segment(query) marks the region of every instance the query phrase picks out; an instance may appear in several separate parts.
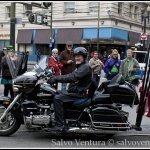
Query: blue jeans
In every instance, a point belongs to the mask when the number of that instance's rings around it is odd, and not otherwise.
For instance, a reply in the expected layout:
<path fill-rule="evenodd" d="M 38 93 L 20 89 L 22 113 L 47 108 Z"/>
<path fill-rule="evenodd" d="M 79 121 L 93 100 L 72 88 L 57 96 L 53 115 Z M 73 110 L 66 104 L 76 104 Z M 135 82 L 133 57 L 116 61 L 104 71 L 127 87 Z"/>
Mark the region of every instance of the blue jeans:
<path fill-rule="evenodd" d="M 62 91 L 66 91 L 67 83 L 62 83 Z"/>

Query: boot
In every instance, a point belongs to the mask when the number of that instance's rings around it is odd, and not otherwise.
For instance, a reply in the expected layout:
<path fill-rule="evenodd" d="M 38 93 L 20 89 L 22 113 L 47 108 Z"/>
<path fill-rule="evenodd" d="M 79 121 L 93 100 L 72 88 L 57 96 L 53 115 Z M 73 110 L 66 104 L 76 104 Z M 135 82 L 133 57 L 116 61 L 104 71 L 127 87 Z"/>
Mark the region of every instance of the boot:
<path fill-rule="evenodd" d="M 148 96 L 148 112 L 147 117 L 150 117 L 150 93 Z"/>

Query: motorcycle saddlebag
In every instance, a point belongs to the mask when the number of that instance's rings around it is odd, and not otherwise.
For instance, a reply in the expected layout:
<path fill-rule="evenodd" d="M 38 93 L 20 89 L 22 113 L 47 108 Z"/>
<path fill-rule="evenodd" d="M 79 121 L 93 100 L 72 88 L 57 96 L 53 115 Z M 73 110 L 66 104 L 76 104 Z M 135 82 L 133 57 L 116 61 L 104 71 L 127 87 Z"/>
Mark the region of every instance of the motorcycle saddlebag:
<path fill-rule="evenodd" d="M 115 88 L 116 89 L 112 92 L 110 98 L 111 96 L 111 101 L 113 101 L 113 103 L 124 104 L 131 106 L 136 103 L 135 102 L 135 100 L 137 104 L 138 98 L 137 93 L 132 89 L 130 88 L 126 85 L 120 85 L 119 87 Z"/>

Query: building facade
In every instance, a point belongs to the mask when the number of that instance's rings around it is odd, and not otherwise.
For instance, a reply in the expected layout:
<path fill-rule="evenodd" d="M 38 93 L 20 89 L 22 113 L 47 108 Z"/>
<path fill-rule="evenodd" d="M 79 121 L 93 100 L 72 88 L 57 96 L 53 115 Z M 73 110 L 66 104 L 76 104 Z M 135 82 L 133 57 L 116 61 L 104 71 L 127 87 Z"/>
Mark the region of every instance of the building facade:
<path fill-rule="evenodd" d="M 98 50 L 102 55 L 106 50 L 109 55 L 112 48 L 117 48 L 121 54 L 121 52 L 125 52 L 128 47 L 134 47 L 136 43 L 140 42 L 140 35 L 143 31 L 143 23 L 141 20 L 143 11 L 147 9 L 148 3 L 140 2 L 111 2 L 77 1 L 70 1 L 66 2 L 60 1 L 53 2 L 52 25 L 53 30 L 51 34 L 50 27 L 41 25 L 30 24 L 26 15 L 27 8 L 24 4 L 16 3 L 16 18 L 21 18 L 22 22 L 16 24 L 16 51 L 29 51 L 29 61 L 36 61 L 38 54 L 43 55 L 49 55 L 52 48 L 57 47 L 60 51 L 64 50 L 66 42 L 71 39 L 74 43 L 74 47 L 82 45 L 86 47 L 90 53 L 95 50 Z M 10 34 L 10 2 L 0 2 L 1 13 L 0 20 L 0 49 L 1 49 L 9 44 Z M 48 14 L 48 10 L 40 9 L 42 8 L 33 7 L 31 12 L 38 12 L 44 14 Z M 147 34 L 150 35 L 150 27 L 147 21 Z M 148 39 L 146 42 L 146 46 L 148 45 L 150 37 L 148 35 Z"/>

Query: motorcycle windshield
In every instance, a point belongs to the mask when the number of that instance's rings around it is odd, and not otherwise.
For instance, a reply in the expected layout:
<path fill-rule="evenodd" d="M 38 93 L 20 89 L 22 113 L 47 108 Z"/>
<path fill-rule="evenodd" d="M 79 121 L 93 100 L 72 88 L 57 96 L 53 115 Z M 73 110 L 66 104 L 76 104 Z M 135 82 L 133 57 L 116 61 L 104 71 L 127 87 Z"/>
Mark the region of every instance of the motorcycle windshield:
<path fill-rule="evenodd" d="M 11 58 L 12 56 L 11 57 L 8 53 L 8 51 L 3 51 L 5 55 L 5 59 L 8 65 L 9 69 L 10 72 L 13 79 L 17 77 L 19 73 L 20 69 L 22 65 L 23 59 L 23 55 L 21 54 L 15 53 L 17 52 L 13 53 L 13 57 L 11 60 L 10 56 Z"/>
<path fill-rule="evenodd" d="M 44 72 L 48 65 L 46 64 L 48 64 L 47 59 L 48 61 L 47 56 L 43 56 L 35 66 L 34 65 L 34 70 L 32 71 L 34 71 L 38 74 L 42 73 L 43 72 Z"/>

